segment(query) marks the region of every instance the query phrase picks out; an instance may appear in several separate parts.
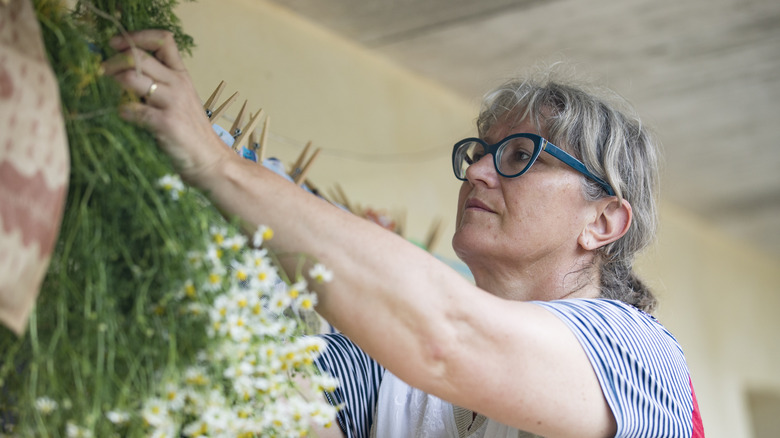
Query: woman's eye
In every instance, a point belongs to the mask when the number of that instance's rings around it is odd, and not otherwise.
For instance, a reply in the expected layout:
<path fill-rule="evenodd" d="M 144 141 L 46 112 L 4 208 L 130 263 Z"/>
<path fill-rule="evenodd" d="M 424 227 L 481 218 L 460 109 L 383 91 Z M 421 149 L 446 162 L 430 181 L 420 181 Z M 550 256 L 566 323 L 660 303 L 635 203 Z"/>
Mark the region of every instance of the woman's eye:
<path fill-rule="evenodd" d="M 517 162 L 525 162 L 529 160 L 530 160 L 531 156 L 527 151 L 520 149 L 518 149 L 513 152 L 512 159 Z"/>
<path fill-rule="evenodd" d="M 470 165 L 475 163 L 479 161 L 484 155 L 484 154 L 475 153 L 470 155 L 466 155 L 465 158 L 466 163 Z"/>

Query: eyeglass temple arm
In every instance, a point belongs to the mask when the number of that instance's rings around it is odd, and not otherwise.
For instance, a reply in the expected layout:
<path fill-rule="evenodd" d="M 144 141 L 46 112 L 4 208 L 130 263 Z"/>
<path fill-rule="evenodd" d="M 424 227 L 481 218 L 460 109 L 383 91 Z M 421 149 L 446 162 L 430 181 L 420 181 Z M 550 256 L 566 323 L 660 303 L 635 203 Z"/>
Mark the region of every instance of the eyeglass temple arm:
<path fill-rule="evenodd" d="M 563 150 L 543 139 L 542 150 L 546 151 L 574 169 L 578 171 L 599 184 L 610 196 L 615 196 L 615 193 L 611 186 L 605 181 L 595 175 L 586 168 L 584 164 Z"/>

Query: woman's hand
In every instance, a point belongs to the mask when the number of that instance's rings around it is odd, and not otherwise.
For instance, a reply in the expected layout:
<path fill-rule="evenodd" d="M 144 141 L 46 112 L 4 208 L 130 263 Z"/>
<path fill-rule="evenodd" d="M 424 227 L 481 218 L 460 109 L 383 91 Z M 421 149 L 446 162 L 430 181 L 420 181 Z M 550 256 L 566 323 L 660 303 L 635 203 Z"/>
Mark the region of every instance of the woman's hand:
<path fill-rule="evenodd" d="M 146 30 L 116 37 L 111 42 L 111 46 L 120 52 L 103 63 L 105 74 L 112 76 L 125 88 L 141 97 L 141 101 L 124 104 L 119 111 L 122 117 L 147 128 L 154 133 L 160 145 L 171 157 L 182 177 L 190 183 L 203 188 L 211 170 L 217 168 L 223 160 L 230 156 L 229 151 L 215 134 L 207 117 L 170 32 L 159 30 Z"/>

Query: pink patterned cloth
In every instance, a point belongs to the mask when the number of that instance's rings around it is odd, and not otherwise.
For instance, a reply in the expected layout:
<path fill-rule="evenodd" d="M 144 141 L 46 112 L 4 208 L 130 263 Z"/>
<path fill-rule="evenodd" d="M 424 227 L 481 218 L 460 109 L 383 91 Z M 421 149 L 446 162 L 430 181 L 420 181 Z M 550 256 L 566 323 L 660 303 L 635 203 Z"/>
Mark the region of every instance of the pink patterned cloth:
<path fill-rule="evenodd" d="M 0 0 L 0 322 L 18 334 L 23 334 L 49 263 L 61 222 L 69 174 L 69 155 L 56 78 L 47 61 L 38 22 L 30 0 Z"/>

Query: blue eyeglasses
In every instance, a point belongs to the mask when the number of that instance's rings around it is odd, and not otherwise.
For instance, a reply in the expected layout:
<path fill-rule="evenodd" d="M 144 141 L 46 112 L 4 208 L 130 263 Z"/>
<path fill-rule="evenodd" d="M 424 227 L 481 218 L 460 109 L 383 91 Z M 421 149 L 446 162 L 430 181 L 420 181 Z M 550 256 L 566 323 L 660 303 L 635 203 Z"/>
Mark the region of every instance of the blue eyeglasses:
<path fill-rule="evenodd" d="M 465 181 L 467 168 L 488 154 L 492 154 L 495 168 L 500 175 L 507 178 L 518 177 L 530 169 L 542 151 L 546 152 L 555 157 L 600 185 L 608 195 L 614 196 L 615 192 L 609 184 L 589 171 L 583 163 L 540 136 L 528 133 L 516 133 L 508 136 L 496 144 L 490 145 L 478 138 L 467 138 L 456 143 L 453 148 L 452 159 L 453 168 L 456 178 Z"/>

